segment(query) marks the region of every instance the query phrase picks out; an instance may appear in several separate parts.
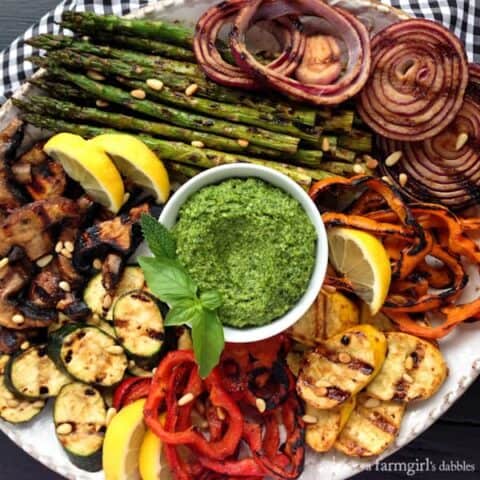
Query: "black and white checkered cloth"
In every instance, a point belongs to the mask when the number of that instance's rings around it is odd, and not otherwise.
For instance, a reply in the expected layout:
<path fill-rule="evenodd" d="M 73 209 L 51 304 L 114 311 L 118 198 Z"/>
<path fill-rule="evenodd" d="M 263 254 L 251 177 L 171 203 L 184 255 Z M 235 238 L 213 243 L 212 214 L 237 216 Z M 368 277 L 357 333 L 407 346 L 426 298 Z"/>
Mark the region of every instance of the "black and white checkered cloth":
<path fill-rule="evenodd" d="M 151 3 L 155 3 L 155 0 L 64 0 L 53 10 L 42 17 L 39 22 L 28 29 L 22 36 L 18 38 L 7 48 L 0 53 L 0 63 L 2 70 L 0 81 L 0 105 L 14 91 L 19 87 L 21 83 L 33 73 L 34 69 L 33 65 L 26 59 L 32 54 L 33 49 L 24 43 L 24 39 L 43 33 L 58 33 L 60 29 L 58 23 L 64 10 L 74 10 L 79 11 L 92 10 L 100 14 L 112 14 L 122 15 Z M 465 44 L 469 60 L 480 64 L 480 0 L 382 0 L 412 15 L 436 20 L 442 23 L 455 33 Z"/>

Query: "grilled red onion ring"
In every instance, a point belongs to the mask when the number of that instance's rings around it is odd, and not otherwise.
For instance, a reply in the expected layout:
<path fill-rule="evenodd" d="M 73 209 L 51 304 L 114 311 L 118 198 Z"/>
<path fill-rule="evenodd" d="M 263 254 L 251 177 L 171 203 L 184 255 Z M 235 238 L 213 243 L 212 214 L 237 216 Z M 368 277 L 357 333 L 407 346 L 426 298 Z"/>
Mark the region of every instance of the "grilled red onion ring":
<path fill-rule="evenodd" d="M 439 203 L 457 211 L 480 202 L 480 66 L 470 65 L 470 79 L 461 109 L 453 121 L 444 131 L 432 138 L 419 142 L 401 142 L 384 138 L 379 140 L 379 146 L 385 157 L 395 151 L 402 151 L 402 156 L 396 164 L 390 167 L 382 164 L 383 171 L 410 199 Z M 397 185 L 400 172 L 406 173 L 408 179 L 405 186 Z"/>
<path fill-rule="evenodd" d="M 372 40 L 372 73 L 359 98 L 358 111 L 363 120 L 377 133 L 385 137 L 397 140 L 418 141 L 433 137 L 443 130 L 450 124 L 460 110 L 468 80 L 468 67 L 464 49 L 459 39 L 443 26 L 432 21 L 421 19 L 412 19 L 393 24 L 380 32 Z"/>
<path fill-rule="evenodd" d="M 336 105 L 350 98 L 360 91 L 367 80 L 370 69 L 370 42 L 367 29 L 353 15 L 346 11 L 338 8 L 334 8 L 319 0 L 292 0 L 287 4 L 296 16 L 309 15 L 323 18 L 329 22 L 345 45 L 348 51 L 348 62 L 343 75 L 333 83 L 325 85 L 304 84 L 258 62 L 248 50 L 245 44 L 245 35 L 255 19 L 257 11 L 262 8 L 263 0 L 252 0 L 238 14 L 230 36 L 230 45 L 237 64 L 259 82 L 295 98 L 319 105 Z M 278 9 L 286 3 L 281 0 L 275 0 L 275 4 Z"/>
<path fill-rule="evenodd" d="M 236 14 L 247 5 L 248 0 L 229 0 L 212 7 L 203 14 L 196 25 L 196 32 L 194 40 L 194 50 L 197 61 L 208 77 L 220 84 L 247 89 L 254 89 L 259 87 L 258 82 L 239 67 L 227 63 L 222 57 L 216 46 L 216 41 L 219 33 L 223 26 L 234 19 Z M 265 19 L 273 20 L 278 16 L 282 18 L 276 20 L 271 32 L 283 47 L 281 55 L 269 64 L 268 68 L 287 75 L 293 72 L 301 61 L 305 47 L 306 40 L 299 27 L 299 23 L 286 16 L 289 10 L 273 10 L 271 6 L 258 11 L 252 24 Z"/>

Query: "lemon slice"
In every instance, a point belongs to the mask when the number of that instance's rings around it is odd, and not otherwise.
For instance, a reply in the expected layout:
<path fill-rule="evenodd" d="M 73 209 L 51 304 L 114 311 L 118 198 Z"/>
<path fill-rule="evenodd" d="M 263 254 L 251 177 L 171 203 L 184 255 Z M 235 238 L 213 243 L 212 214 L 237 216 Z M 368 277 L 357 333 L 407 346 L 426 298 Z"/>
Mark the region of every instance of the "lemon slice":
<path fill-rule="evenodd" d="M 146 430 L 146 427 L 143 420 L 143 411 L 145 400 L 141 399 L 121 409 L 113 418 L 106 431 L 103 448 L 103 465 L 105 480 L 140 480 L 139 461 L 139 454 Z"/>
<path fill-rule="evenodd" d="M 69 133 L 60 133 L 51 138 L 44 147 L 44 151 L 50 156 L 62 164 L 68 176 L 80 183 L 80 184 L 92 199 L 104 206 L 114 213 L 118 212 L 124 202 L 124 185 L 119 172 L 110 158 L 101 150 L 79 136 Z"/>
<path fill-rule="evenodd" d="M 390 261 L 386 251 L 381 242 L 372 235 L 358 230 L 339 227 L 328 230 L 329 254 L 329 261 L 336 270 L 350 281 L 356 293 L 369 307 L 373 316 L 380 310 L 384 303 L 389 290 L 391 279 L 391 270 Z"/>
<path fill-rule="evenodd" d="M 152 150 L 140 140 L 130 135 L 122 134 L 104 134 L 91 139 L 90 143 L 102 149 L 110 156 L 121 173 L 134 184 L 144 189 L 153 195 L 158 203 L 166 203 L 170 192 L 170 184 L 168 174 L 162 162 Z"/>
<path fill-rule="evenodd" d="M 169 468 L 164 455 L 162 442 L 154 433 L 149 430 L 147 430 L 140 448 L 139 459 L 139 467 L 141 478 L 143 480 L 173 480 L 173 476 Z M 162 424 L 165 420 L 165 413 L 159 418 Z"/>

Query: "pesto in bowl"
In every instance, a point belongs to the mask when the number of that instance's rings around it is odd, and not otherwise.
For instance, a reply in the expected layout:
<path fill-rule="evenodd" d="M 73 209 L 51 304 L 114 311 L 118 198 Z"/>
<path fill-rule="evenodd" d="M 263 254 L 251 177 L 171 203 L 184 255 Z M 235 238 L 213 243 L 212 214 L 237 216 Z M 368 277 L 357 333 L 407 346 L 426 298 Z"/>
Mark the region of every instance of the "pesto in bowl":
<path fill-rule="evenodd" d="M 222 295 L 224 303 L 219 312 L 220 319 L 224 325 L 239 328 L 265 325 L 280 317 L 290 310 L 303 295 L 309 283 L 315 262 L 317 236 L 315 229 L 300 203 L 286 192 L 257 178 L 233 178 L 214 185 L 207 186 L 192 195 L 182 206 L 173 231 L 177 240 L 177 253 L 179 259 L 202 290 L 217 289 Z"/>

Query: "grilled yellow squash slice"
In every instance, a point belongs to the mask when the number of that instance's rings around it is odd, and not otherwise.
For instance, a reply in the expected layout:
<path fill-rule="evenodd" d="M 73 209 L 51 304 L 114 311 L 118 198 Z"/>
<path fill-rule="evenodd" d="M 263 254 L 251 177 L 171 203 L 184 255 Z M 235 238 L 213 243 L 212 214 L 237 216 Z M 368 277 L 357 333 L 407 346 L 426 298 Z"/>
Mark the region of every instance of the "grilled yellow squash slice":
<path fill-rule="evenodd" d="M 343 429 L 335 442 L 335 448 L 348 456 L 361 457 L 367 457 L 381 454 L 384 451 L 392 444 L 398 433 L 405 409 L 405 404 L 401 402 L 389 401 L 381 401 L 371 397 L 364 392 L 358 395 L 356 407 L 351 414 Z"/>
<path fill-rule="evenodd" d="M 344 295 L 338 292 L 328 293 L 322 290 L 314 303 L 302 318 L 301 318 L 290 328 L 289 333 L 293 339 L 305 345 L 312 346 L 353 326 L 359 324 L 359 313 L 357 305 Z"/>
<path fill-rule="evenodd" d="M 305 439 L 307 444 L 314 450 L 318 452 L 325 452 L 331 449 L 350 416 L 355 406 L 356 396 L 351 398 L 339 406 L 329 410 L 319 410 L 307 404 L 306 409 L 305 421 L 306 425 L 306 434 Z"/>
<path fill-rule="evenodd" d="M 363 301 L 360 310 L 360 324 L 368 324 L 372 325 L 379 330 L 383 332 L 396 331 L 399 330 L 394 323 L 384 314 L 381 311 L 374 315 L 371 314 L 369 306 L 365 303 Z"/>
<path fill-rule="evenodd" d="M 368 385 L 367 392 L 372 396 L 382 400 L 399 400 L 404 402 L 427 399 L 437 391 L 446 379 L 448 372 L 446 363 L 439 349 L 431 343 L 412 335 L 400 332 L 391 332 L 386 334 L 388 349 L 388 353 L 382 368 L 380 372 L 372 383 Z"/>
<path fill-rule="evenodd" d="M 360 325 L 344 331 L 317 345 L 315 349 L 305 355 L 297 382 L 297 392 L 310 405 L 319 409 L 331 409 L 344 402 L 364 388 L 375 376 L 379 372 L 385 358 L 386 350 L 386 340 L 384 334 L 370 325 Z"/>

